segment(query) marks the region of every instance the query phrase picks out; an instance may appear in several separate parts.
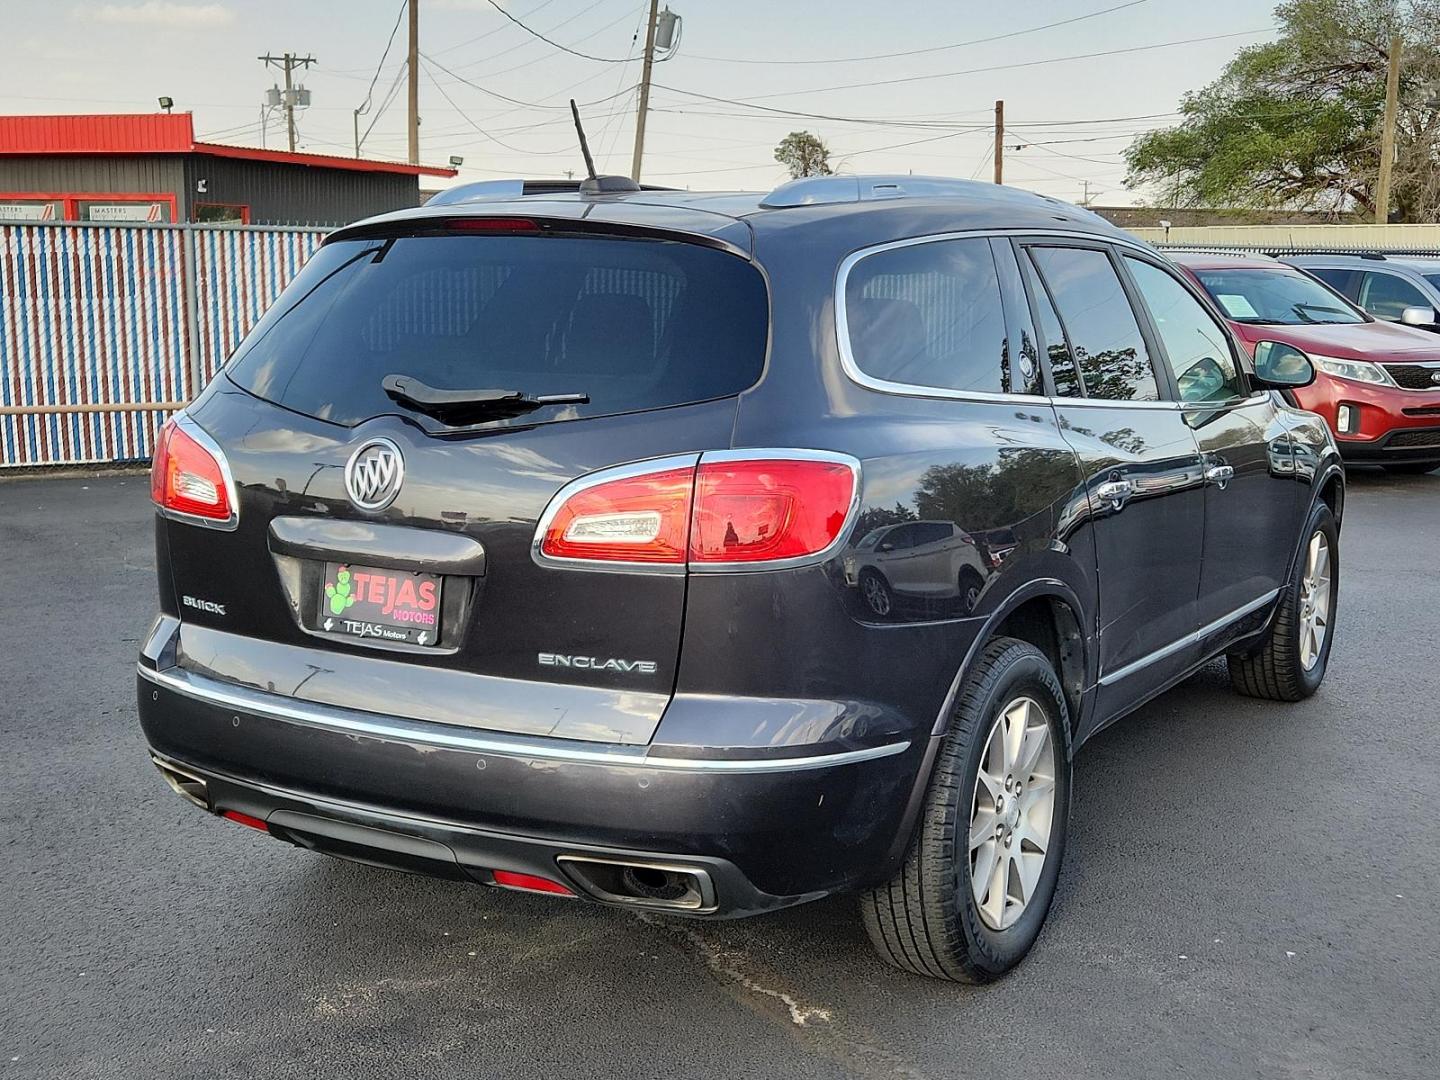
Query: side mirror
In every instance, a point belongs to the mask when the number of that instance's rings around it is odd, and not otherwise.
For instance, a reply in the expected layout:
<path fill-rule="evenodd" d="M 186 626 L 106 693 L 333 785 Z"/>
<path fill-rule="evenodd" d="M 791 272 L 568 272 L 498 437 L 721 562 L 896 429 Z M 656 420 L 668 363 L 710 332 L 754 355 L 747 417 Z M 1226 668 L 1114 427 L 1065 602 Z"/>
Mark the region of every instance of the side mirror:
<path fill-rule="evenodd" d="M 894 544 L 890 542 L 883 542 L 878 545 L 876 550 L 881 553 L 887 553 L 895 550 Z"/>
<path fill-rule="evenodd" d="M 1316 376 L 1315 366 L 1307 355 L 1293 346 L 1281 342 L 1261 341 L 1256 346 L 1254 352 L 1255 381 L 1269 389 L 1292 389 L 1305 387 L 1313 383 Z"/>
<path fill-rule="evenodd" d="M 1412 306 L 1403 309 L 1399 321 L 1405 325 L 1421 327 L 1428 327 L 1436 324 L 1436 313 L 1433 308 L 1421 306 Z"/>

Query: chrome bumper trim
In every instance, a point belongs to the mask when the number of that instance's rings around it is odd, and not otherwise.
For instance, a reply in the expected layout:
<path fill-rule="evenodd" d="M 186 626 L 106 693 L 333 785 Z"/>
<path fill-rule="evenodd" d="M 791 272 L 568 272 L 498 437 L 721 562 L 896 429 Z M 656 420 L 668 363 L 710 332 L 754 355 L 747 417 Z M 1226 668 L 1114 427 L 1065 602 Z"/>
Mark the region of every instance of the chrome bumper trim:
<path fill-rule="evenodd" d="M 820 769 L 863 762 L 901 754 L 911 746 L 908 740 L 878 746 L 829 754 L 751 759 L 725 759 L 665 757 L 651 754 L 649 746 L 612 746 L 589 748 L 538 738 L 466 731 L 453 726 L 429 724 L 292 699 L 199 675 L 177 667 L 158 671 L 137 664 L 138 674 L 152 684 L 208 704 L 288 722 L 381 739 L 518 758 L 662 770 L 713 773 L 749 774 Z"/>

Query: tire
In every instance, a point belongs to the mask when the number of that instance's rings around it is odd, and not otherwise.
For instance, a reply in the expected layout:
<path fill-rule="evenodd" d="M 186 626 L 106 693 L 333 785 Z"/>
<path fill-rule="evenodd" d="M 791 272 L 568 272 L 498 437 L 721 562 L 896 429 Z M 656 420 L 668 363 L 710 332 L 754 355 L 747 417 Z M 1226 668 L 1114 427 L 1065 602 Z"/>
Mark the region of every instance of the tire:
<path fill-rule="evenodd" d="M 1334 639 L 1340 567 L 1337 529 L 1331 509 L 1321 502 L 1312 510 L 1290 580 L 1284 586 L 1271 627 L 1257 648 L 1243 654 L 1233 653 L 1226 656 L 1233 689 L 1247 696 L 1278 701 L 1295 702 L 1313 695 L 1323 681 Z M 1307 625 L 1306 578 L 1312 546 L 1320 539 L 1328 547 L 1329 563 L 1323 638 L 1318 649 L 1302 640 Z"/>
<path fill-rule="evenodd" d="M 867 569 L 861 572 L 858 582 L 862 598 L 867 606 L 874 614 L 884 617 L 890 615 L 894 610 L 894 594 L 886 579 L 877 571 Z"/>
<path fill-rule="evenodd" d="M 1400 475 L 1421 475 L 1430 473 L 1440 466 L 1434 462 L 1403 462 L 1382 465 L 1382 468 L 1388 473 Z"/>
<path fill-rule="evenodd" d="M 1064 852 L 1070 809 L 1069 717 L 1061 685 L 1048 659 L 1030 643 L 1002 637 L 985 647 L 958 701 L 936 761 L 925 800 L 903 867 L 893 880 L 861 896 L 862 920 L 879 956 L 896 967 L 915 974 L 967 983 L 984 983 L 998 978 L 1023 960 L 1036 939 L 1051 904 Z M 1031 702 L 1022 729 L 1037 734 L 1042 726 L 1049 739 L 1053 797 L 1045 848 L 1039 861 L 1025 827 L 1037 824 L 1031 816 L 1043 802 L 1043 752 L 1023 779 L 1031 788 L 1014 834 L 1032 880 L 1024 905 L 1014 910 L 1004 896 L 1023 880 L 997 836 L 973 849 L 968 842 L 977 819 L 979 834 L 990 837 L 989 821 L 1002 830 L 1009 817 L 976 818 L 993 789 L 979 781 L 982 760 L 992 770 L 997 759 L 988 756 L 991 738 L 1004 713 L 1014 717 L 1018 702 Z M 980 867 L 990 851 L 1004 861 L 1005 888 L 998 904 L 1001 926 L 994 927 L 996 891 L 983 887 L 992 874 L 981 878 L 986 908 L 983 912 L 972 883 L 972 857 Z M 996 771 L 996 789 L 1004 782 Z"/>

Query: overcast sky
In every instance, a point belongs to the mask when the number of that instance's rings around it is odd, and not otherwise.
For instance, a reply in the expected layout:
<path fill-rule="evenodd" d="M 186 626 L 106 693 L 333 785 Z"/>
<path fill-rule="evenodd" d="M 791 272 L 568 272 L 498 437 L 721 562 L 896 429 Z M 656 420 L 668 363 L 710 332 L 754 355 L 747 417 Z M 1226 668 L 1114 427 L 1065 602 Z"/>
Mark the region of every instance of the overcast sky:
<path fill-rule="evenodd" d="M 840 170 L 989 177 L 993 101 L 1007 102 L 1006 181 L 1073 201 L 1081 199 L 1085 179 L 1097 204 L 1132 203 L 1119 153 L 1135 132 L 1170 122 L 1182 94 L 1212 80 L 1238 48 L 1273 37 L 1270 0 L 1036 0 L 939 2 L 918 0 L 668 0 L 684 21 L 678 51 L 656 67 L 643 179 L 678 187 L 767 189 L 786 177 L 772 150 L 788 131 L 806 129 L 825 137 Z M 14 113 L 149 112 L 162 93 L 195 114 L 196 132 L 213 140 L 259 146 L 261 97 L 278 75 L 255 58 L 264 53 L 311 53 L 319 62 L 303 78 L 314 99 L 300 119 L 301 148 L 320 153 L 353 154 L 353 111 L 362 104 L 401 6 L 400 0 L 120 0 L 114 3 L 4 0 L 9 48 L 0 81 L 0 111 Z M 461 179 L 556 176 L 581 167 L 564 102 L 579 98 L 600 171 L 630 171 L 643 0 L 500 0 L 508 12 L 548 38 L 598 59 L 569 55 L 526 33 L 484 0 L 420 0 L 422 54 L 422 158 L 442 165 L 452 153 L 465 157 Z M 361 122 L 366 157 L 405 157 L 404 85 L 376 120 L 405 56 L 403 22 Z M 885 125 L 782 115 L 765 109 L 890 121 Z M 285 145 L 279 114 L 269 120 L 268 146 Z"/>

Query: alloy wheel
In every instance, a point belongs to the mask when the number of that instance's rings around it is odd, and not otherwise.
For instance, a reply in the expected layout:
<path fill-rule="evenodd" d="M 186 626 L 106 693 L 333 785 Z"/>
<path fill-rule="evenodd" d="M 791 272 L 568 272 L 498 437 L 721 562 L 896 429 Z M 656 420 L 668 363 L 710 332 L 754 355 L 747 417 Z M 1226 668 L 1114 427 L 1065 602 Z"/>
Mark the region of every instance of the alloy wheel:
<path fill-rule="evenodd" d="M 1323 654 L 1323 646 L 1329 631 L 1332 605 L 1331 552 L 1329 540 L 1325 533 L 1317 531 L 1311 538 L 1307 550 L 1305 570 L 1301 583 L 1300 604 L 1300 658 L 1304 671 L 1313 670 Z"/>
<path fill-rule="evenodd" d="M 977 774 L 969 831 L 969 859 L 972 894 L 983 922 L 992 930 L 1006 930 L 1024 913 L 1037 890 L 1051 840 L 1056 794 L 1056 749 L 1044 708 L 1030 697 L 1019 697 L 1006 704 L 1000 711 L 990 731 Z"/>

